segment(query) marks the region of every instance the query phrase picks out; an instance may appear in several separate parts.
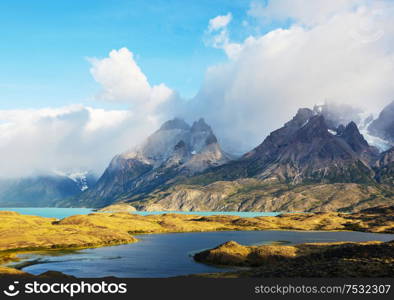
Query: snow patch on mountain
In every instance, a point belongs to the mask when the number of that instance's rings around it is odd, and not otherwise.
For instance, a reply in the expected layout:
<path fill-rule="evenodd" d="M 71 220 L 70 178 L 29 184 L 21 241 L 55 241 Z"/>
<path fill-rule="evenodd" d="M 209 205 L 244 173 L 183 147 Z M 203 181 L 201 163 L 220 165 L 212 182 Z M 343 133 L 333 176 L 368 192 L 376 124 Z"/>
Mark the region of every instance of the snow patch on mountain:
<path fill-rule="evenodd" d="M 67 176 L 75 182 L 76 182 L 82 192 L 88 189 L 89 187 L 87 179 L 88 172 L 84 171 L 86 172 L 77 172 L 69 174 Z"/>
<path fill-rule="evenodd" d="M 329 130 L 327 131 L 333 135 L 337 135 L 337 131 L 331 129 L 327 129 Z"/>
<path fill-rule="evenodd" d="M 386 140 L 376 136 L 371 135 L 367 129 L 364 129 L 360 130 L 360 132 L 364 137 L 370 145 L 374 146 L 379 149 L 380 152 L 382 152 L 386 151 L 392 147 L 394 146 L 394 143 L 392 143 Z"/>
<path fill-rule="evenodd" d="M 89 173 L 88 171 L 74 171 L 66 172 L 58 170 L 56 170 L 52 172 L 59 176 L 66 177 L 70 179 L 76 183 L 78 187 L 82 192 L 88 189 L 89 187 L 88 179 Z"/>

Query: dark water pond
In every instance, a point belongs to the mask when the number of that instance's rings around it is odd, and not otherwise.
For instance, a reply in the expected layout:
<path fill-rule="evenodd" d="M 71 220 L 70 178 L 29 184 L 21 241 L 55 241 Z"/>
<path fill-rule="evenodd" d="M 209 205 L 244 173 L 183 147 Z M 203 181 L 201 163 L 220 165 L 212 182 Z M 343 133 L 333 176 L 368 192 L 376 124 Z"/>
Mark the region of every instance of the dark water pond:
<path fill-rule="evenodd" d="M 223 232 L 186 233 L 139 235 L 140 241 L 133 244 L 91 249 L 59 255 L 28 255 L 24 256 L 25 261 L 33 261 L 37 263 L 26 267 L 22 270 L 35 274 L 39 274 L 48 270 L 54 270 L 79 277 L 102 277 L 106 276 L 127 277 L 167 277 L 190 274 L 200 273 L 229 271 L 230 269 L 206 265 L 195 262 L 191 256 L 194 252 L 214 247 L 229 240 L 233 240 L 246 245 L 264 244 L 279 241 L 285 241 L 289 244 L 311 242 L 358 241 L 369 241 L 373 240 L 386 241 L 394 239 L 394 234 L 381 234 L 354 232 L 323 232 L 315 231 L 311 232 L 293 231 L 229 231 Z"/>

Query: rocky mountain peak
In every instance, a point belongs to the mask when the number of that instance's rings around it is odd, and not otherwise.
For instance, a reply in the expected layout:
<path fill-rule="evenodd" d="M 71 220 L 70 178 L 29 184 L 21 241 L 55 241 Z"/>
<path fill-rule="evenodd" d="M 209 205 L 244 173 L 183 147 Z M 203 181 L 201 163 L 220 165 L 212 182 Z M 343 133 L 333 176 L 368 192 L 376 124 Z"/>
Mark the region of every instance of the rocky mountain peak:
<path fill-rule="evenodd" d="M 289 122 L 285 123 L 284 127 L 297 127 L 299 128 L 303 126 L 308 122 L 310 118 L 314 116 L 315 114 L 311 109 L 307 108 L 299 108 L 295 116 Z"/>
<path fill-rule="evenodd" d="M 219 190 L 207 198 L 203 198 L 206 192 L 211 193 L 206 188 L 215 188 L 223 183 L 234 185 L 253 184 L 253 189 L 262 200 L 267 190 L 271 188 L 270 183 L 274 183 L 272 191 L 266 198 L 270 204 L 278 201 L 283 195 L 276 190 L 276 185 L 283 185 L 287 192 L 289 188 L 299 189 L 306 185 L 305 191 L 317 187 L 316 193 L 311 196 L 313 204 L 320 203 L 321 195 L 327 195 L 331 200 L 332 194 L 321 188 L 329 185 L 342 193 L 340 197 L 342 200 L 347 192 L 343 190 L 344 186 L 363 186 L 360 196 L 366 192 L 365 186 L 374 186 L 379 183 L 394 185 L 394 149 L 377 157 L 357 127 L 357 122 L 342 122 L 346 118 L 336 118 L 337 122 L 329 122 L 320 109 L 311 110 L 307 108 L 298 110 L 295 116 L 282 127 L 274 131 L 257 147 L 240 158 L 231 160 L 221 149 L 211 128 L 202 118 L 189 126 L 182 120 L 172 120 L 163 125 L 162 130 L 156 131 L 140 149 L 141 155 L 130 157 L 119 156 L 120 167 L 112 170 L 109 167 L 94 188 L 86 191 L 80 199 L 85 205 L 100 206 L 116 201 L 142 203 L 146 200 L 157 199 L 171 194 L 169 206 L 184 209 L 183 199 L 195 203 L 203 203 L 205 209 L 207 204 L 225 199 Z M 189 193 L 184 190 L 184 183 L 199 186 L 195 197 L 189 197 Z M 310 201 L 306 195 L 296 192 L 300 196 L 296 202 L 302 205 Z M 243 206 L 247 198 L 254 203 L 257 198 L 249 194 L 249 187 L 245 198 L 239 198 Z M 257 191 L 255 181 L 264 184 Z M 234 193 L 232 188 L 229 198 L 232 203 Z M 180 192 L 172 190 L 175 186 Z M 291 199 L 295 199 L 292 191 Z"/>
<path fill-rule="evenodd" d="M 348 131 L 353 133 L 357 133 L 359 134 L 358 128 L 355 122 L 353 121 L 352 121 L 346 126 L 345 131 L 345 132 Z"/>
<path fill-rule="evenodd" d="M 198 119 L 200 120 L 194 122 L 191 128 L 192 133 L 193 132 L 202 131 L 208 132 L 212 132 L 212 131 L 211 127 L 207 124 L 203 118 Z"/>
<path fill-rule="evenodd" d="M 292 120 L 288 122 L 281 128 L 273 132 L 256 148 L 242 157 L 245 169 L 244 173 L 261 178 L 278 178 L 279 180 L 290 181 L 294 183 L 306 182 L 329 182 L 333 181 L 348 182 L 367 182 L 370 178 L 371 171 L 367 164 L 373 159 L 373 152 L 358 130 L 357 125 L 353 122 L 343 127 L 340 135 L 329 127 L 324 116 L 309 109 L 300 109 Z"/>
<path fill-rule="evenodd" d="M 167 122 L 163 123 L 159 130 L 161 131 L 164 130 L 180 129 L 183 130 L 190 130 L 190 125 L 186 123 L 183 119 L 179 118 L 174 118 L 174 119 L 166 121 Z"/>
<path fill-rule="evenodd" d="M 368 143 L 360 132 L 356 124 L 352 121 L 343 129 L 340 135 L 340 137 L 344 139 L 355 152 L 360 152 L 370 147 Z"/>
<path fill-rule="evenodd" d="M 86 192 L 82 197 L 93 203 L 103 203 L 127 195 L 131 197 L 140 193 L 147 193 L 168 182 L 180 176 L 189 176 L 203 171 L 208 168 L 221 165 L 229 161 L 229 157 L 222 151 L 210 126 L 202 119 L 195 122 L 191 126 L 181 119 L 177 118 L 166 122 L 143 143 L 133 151 L 124 153 L 115 157 L 110 164 L 93 189 Z"/>
<path fill-rule="evenodd" d="M 313 116 L 308 120 L 306 121 L 304 126 L 301 127 L 295 136 L 295 139 L 299 139 L 305 142 L 310 141 L 314 138 L 318 137 L 322 137 L 323 138 L 328 136 L 329 135 L 328 128 L 327 123 L 326 125 L 325 118 L 321 115 L 315 115 L 317 116 Z"/>

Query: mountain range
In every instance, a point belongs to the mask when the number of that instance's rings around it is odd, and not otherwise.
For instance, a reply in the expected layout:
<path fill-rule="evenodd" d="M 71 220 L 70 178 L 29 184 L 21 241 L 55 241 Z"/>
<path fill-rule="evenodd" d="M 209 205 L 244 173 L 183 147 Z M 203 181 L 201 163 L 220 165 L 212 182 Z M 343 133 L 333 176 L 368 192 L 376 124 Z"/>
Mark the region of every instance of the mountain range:
<path fill-rule="evenodd" d="M 65 201 L 77 196 L 90 187 L 94 185 L 97 180 L 93 174 L 86 172 L 79 172 L 66 174 L 58 172 L 52 172 L 52 173 L 43 175 L 43 174 L 18 178 L 6 178 L 0 179 L 0 207 L 43 207 L 58 206 L 59 201 Z"/>
<path fill-rule="evenodd" d="M 126 203 L 138 210 L 227 211 L 356 211 L 373 206 L 392 203 L 394 198 L 394 102 L 385 108 L 375 120 L 371 117 L 362 120 L 358 111 L 344 106 L 333 106 L 325 105 L 299 109 L 292 119 L 266 137 L 261 144 L 241 156 L 236 157 L 223 151 L 211 127 L 202 118 L 190 125 L 178 118 L 166 122 L 139 146 L 115 156 L 98 180 L 74 176 L 44 176 L 11 181 L 0 181 L 0 205 L 20 204 L 22 199 L 28 199 L 22 206 L 64 206 L 101 208 L 112 204 Z M 368 144 L 378 139 L 379 143 Z"/>
<path fill-rule="evenodd" d="M 274 131 L 257 147 L 238 158 L 231 157 L 222 150 L 211 128 L 201 119 L 190 126 L 180 119 L 175 119 L 165 123 L 136 150 L 126 152 L 115 157 L 95 186 L 82 194 L 72 205 L 101 207 L 117 203 L 127 203 L 140 210 L 227 210 L 246 211 L 250 210 L 279 211 L 359 210 L 367 207 L 392 201 L 394 197 L 393 172 L 393 148 L 383 152 L 368 143 L 349 113 L 337 113 L 326 106 L 317 106 L 312 109 L 305 108 L 299 109 L 295 116 L 282 127 Z M 379 124 L 385 124 L 394 118 L 389 105 L 369 127 Z M 381 125 L 379 136 L 387 138 L 386 127 Z M 392 119 L 388 118 L 387 114 L 392 114 Z"/>
<path fill-rule="evenodd" d="M 175 119 L 166 122 L 137 149 L 115 156 L 104 173 L 93 188 L 88 190 L 79 197 L 77 205 L 96 207 L 112 204 L 115 198 L 118 201 L 136 196 L 146 195 L 158 188 L 166 186 L 176 181 L 175 179 L 188 177 L 210 168 L 224 164 L 230 161 L 230 156 L 222 150 L 211 128 L 201 119 L 195 122 L 191 126 L 181 119 Z"/>

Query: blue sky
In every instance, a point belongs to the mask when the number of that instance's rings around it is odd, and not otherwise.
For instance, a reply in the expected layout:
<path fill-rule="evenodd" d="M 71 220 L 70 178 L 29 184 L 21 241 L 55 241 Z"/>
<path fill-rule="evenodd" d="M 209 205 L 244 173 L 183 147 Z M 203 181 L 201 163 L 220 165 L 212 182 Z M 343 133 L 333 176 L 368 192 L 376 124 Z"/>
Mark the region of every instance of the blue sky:
<path fill-rule="evenodd" d="M 202 117 L 210 124 L 224 149 L 229 152 L 240 153 L 248 151 L 260 143 L 268 134 L 288 121 L 300 107 L 312 107 L 327 100 L 361 108 L 366 116 L 370 113 L 376 114 L 393 99 L 394 91 L 394 2 L 390 0 L 271 0 L 112 0 L 0 0 L 0 156 L 8 159 L 1 163 L 0 176 L 26 176 L 33 172 L 60 170 L 95 170 L 100 174 L 114 155 L 138 145 L 165 121 L 176 116 L 192 121 Z M 182 97 L 175 97 L 173 91 L 178 91 Z M 211 31 L 207 30 L 211 20 Z"/>
<path fill-rule="evenodd" d="M 60 106 L 75 103 L 91 104 L 92 98 L 99 88 L 90 75 L 87 57 L 106 57 L 110 50 L 126 47 L 136 55 L 136 60 L 152 84 L 164 83 L 171 88 L 178 91 L 185 97 L 192 97 L 198 89 L 208 66 L 224 61 L 226 58 L 222 51 L 204 46 L 203 38 L 209 19 L 231 11 L 234 21 L 233 38 L 243 38 L 245 32 L 237 31 L 238 25 L 245 17 L 250 1 L 236 0 L 197 1 L 173 0 L 155 0 L 151 1 L 135 0 L 86 0 L 82 1 L 24 0 L 2 0 L 0 4 L 0 91 L 0 109 L 21 108 L 34 108 L 50 106 Z M 108 104 L 94 102 L 94 106 L 103 106 Z"/>

